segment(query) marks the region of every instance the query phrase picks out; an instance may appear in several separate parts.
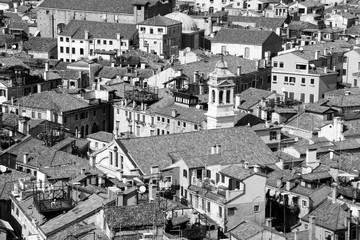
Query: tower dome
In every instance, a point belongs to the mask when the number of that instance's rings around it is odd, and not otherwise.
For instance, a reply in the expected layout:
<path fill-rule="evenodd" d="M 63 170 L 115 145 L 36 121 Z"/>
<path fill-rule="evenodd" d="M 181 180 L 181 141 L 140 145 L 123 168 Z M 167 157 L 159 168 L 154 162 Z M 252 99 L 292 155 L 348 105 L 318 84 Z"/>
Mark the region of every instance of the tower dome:
<path fill-rule="evenodd" d="M 195 22 L 191 17 L 186 14 L 182 13 L 178 11 L 176 11 L 165 15 L 165 17 L 182 22 L 182 31 L 185 32 L 191 32 L 196 31 L 198 30 L 197 26 Z"/>

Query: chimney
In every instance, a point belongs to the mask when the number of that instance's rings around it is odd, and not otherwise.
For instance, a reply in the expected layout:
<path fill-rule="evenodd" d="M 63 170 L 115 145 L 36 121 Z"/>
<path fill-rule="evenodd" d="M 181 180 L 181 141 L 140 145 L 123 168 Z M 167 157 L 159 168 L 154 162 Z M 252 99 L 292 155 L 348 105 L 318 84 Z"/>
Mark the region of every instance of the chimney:
<path fill-rule="evenodd" d="M 265 122 L 265 126 L 266 128 L 270 128 L 270 122 L 266 120 Z"/>
<path fill-rule="evenodd" d="M 271 228 L 272 228 L 272 219 L 270 218 L 266 218 L 265 221 L 265 226 Z"/>
<path fill-rule="evenodd" d="M 237 75 L 240 76 L 241 75 L 241 71 L 242 67 L 241 66 L 237 66 Z"/>
<path fill-rule="evenodd" d="M 19 3 L 15 2 L 13 4 L 14 9 L 14 13 L 18 13 L 18 4 Z"/>
<path fill-rule="evenodd" d="M 315 221 L 315 216 L 310 215 L 309 218 L 309 240 L 316 240 L 315 235 L 316 228 Z"/>
<path fill-rule="evenodd" d="M 27 164 L 28 160 L 28 153 L 25 152 L 23 155 L 23 163 L 26 164 Z"/>
<path fill-rule="evenodd" d="M 258 173 L 260 171 L 260 167 L 258 165 L 254 165 L 253 167 L 254 169 L 254 173 Z"/>
<path fill-rule="evenodd" d="M 84 32 L 84 39 L 87 40 L 89 39 L 89 32 L 90 31 L 86 30 Z"/>
<path fill-rule="evenodd" d="M 115 62 L 113 61 L 111 61 L 111 67 L 114 68 L 115 66 Z"/>
<path fill-rule="evenodd" d="M 294 233 L 294 237 L 293 240 L 299 240 L 298 237 L 298 229 L 295 229 Z"/>
<path fill-rule="evenodd" d="M 150 204 L 154 199 L 154 197 L 153 184 L 149 184 L 148 186 L 148 190 L 149 194 L 148 192 L 148 197 Z"/>
<path fill-rule="evenodd" d="M 241 98 L 240 94 L 236 94 L 235 97 L 235 109 L 238 109 L 241 104 Z"/>
<path fill-rule="evenodd" d="M 248 169 L 249 167 L 249 162 L 244 162 L 244 169 Z"/>
<path fill-rule="evenodd" d="M 123 192 L 119 192 L 117 193 L 116 206 L 119 207 L 124 206 L 124 194 Z"/>
<path fill-rule="evenodd" d="M 211 153 L 212 155 L 216 153 L 216 146 L 212 146 L 211 149 Z"/>
<path fill-rule="evenodd" d="M 225 196 L 226 200 L 229 200 L 230 198 L 230 190 L 225 190 Z"/>
<path fill-rule="evenodd" d="M 317 41 L 320 42 L 321 42 L 322 38 L 322 34 L 320 30 L 319 32 L 318 30 L 317 35 L 318 33 L 317 37 Z"/>
<path fill-rule="evenodd" d="M 325 66 L 324 68 L 324 72 L 326 75 L 327 71 L 327 66 Z"/>
<path fill-rule="evenodd" d="M 278 169 L 284 170 L 284 160 L 283 159 L 279 159 L 279 163 L 278 161 L 277 166 L 280 168 Z"/>
<path fill-rule="evenodd" d="M 47 81 L 49 78 L 49 62 L 45 62 L 45 65 L 44 76 L 43 76 L 45 81 Z"/>
<path fill-rule="evenodd" d="M 320 51 L 318 50 L 316 50 L 315 53 L 315 60 L 318 60 L 320 55 Z"/>
<path fill-rule="evenodd" d="M 255 60 L 255 71 L 258 71 L 259 69 L 259 65 L 260 61 L 259 60 Z"/>
<path fill-rule="evenodd" d="M 195 71 L 193 76 L 193 80 L 195 83 L 198 79 L 199 75 L 199 71 Z"/>
<path fill-rule="evenodd" d="M 146 63 L 142 62 L 141 63 L 140 65 L 141 69 L 145 69 L 146 67 Z"/>
<path fill-rule="evenodd" d="M 89 163 L 91 167 L 95 167 L 95 157 L 91 155 L 89 157 Z"/>
<path fill-rule="evenodd" d="M 221 154 L 221 146 L 222 145 L 218 144 L 216 146 L 216 154 Z"/>
<path fill-rule="evenodd" d="M 266 66 L 269 66 L 270 65 L 271 51 L 266 51 L 265 54 L 265 62 Z"/>
<path fill-rule="evenodd" d="M 332 183 L 332 203 L 336 203 L 337 195 L 337 183 L 333 182 L 335 183 Z"/>
<path fill-rule="evenodd" d="M 157 165 L 153 165 L 155 166 L 151 166 L 150 173 L 153 174 L 158 174 L 159 172 L 159 166 Z"/>
<path fill-rule="evenodd" d="M 334 150 L 330 149 L 329 155 L 331 156 L 329 156 L 331 161 L 332 160 L 334 159 Z"/>
<path fill-rule="evenodd" d="M 324 54 L 322 54 L 326 56 L 328 53 L 328 49 L 326 47 L 324 50 Z"/>
<path fill-rule="evenodd" d="M 18 131 L 26 135 L 28 134 L 28 123 L 29 119 L 25 116 L 23 116 L 19 118 L 18 125 Z M 23 113 L 23 115 L 26 115 L 26 113 Z"/>
<path fill-rule="evenodd" d="M 333 66 L 333 71 L 336 72 L 337 68 L 336 70 L 336 66 Z"/>
<path fill-rule="evenodd" d="M 134 101 L 132 102 L 133 104 L 132 108 L 134 109 L 136 106 L 136 102 Z"/>
<path fill-rule="evenodd" d="M 289 191 L 291 190 L 291 182 L 290 181 L 286 181 L 286 190 Z"/>
<path fill-rule="evenodd" d="M 314 163 L 317 162 L 317 149 L 315 148 L 307 148 L 306 151 L 306 164 Z"/>
<path fill-rule="evenodd" d="M 177 109 L 172 109 L 171 115 L 173 118 L 177 117 Z"/>
<path fill-rule="evenodd" d="M 85 171 L 86 171 L 83 167 L 80 172 L 81 175 L 85 175 Z"/>

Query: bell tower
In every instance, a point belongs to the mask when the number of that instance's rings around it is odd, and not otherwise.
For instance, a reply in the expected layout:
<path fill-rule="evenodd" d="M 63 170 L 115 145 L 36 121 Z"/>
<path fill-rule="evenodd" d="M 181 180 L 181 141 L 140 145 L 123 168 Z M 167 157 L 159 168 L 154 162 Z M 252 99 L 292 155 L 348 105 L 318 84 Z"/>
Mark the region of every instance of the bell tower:
<path fill-rule="evenodd" d="M 209 82 L 208 80 L 209 89 L 208 112 L 206 113 L 207 117 L 207 129 L 224 128 L 233 127 L 235 114 L 233 110 L 234 102 L 234 88 L 235 86 L 233 78 L 236 76 L 228 70 L 228 63 L 222 59 L 215 64 L 215 70 L 209 74 Z"/>

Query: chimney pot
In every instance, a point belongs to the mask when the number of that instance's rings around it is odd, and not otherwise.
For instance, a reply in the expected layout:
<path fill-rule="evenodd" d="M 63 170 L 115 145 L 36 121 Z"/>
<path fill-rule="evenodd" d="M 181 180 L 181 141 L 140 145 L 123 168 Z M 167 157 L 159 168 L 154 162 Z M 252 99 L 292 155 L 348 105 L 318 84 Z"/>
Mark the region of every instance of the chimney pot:
<path fill-rule="evenodd" d="M 23 156 L 23 163 L 26 164 L 27 164 L 28 160 L 28 153 L 24 153 Z"/>

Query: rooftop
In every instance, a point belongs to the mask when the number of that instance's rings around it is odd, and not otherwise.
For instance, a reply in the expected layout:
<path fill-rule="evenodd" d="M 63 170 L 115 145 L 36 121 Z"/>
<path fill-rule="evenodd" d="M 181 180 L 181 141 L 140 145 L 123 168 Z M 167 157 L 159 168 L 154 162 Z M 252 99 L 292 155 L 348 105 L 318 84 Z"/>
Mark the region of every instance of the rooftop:
<path fill-rule="evenodd" d="M 182 24 L 182 22 L 174 19 L 158 15 L 158 16 L 153 17 L 139 23 L 136 24 L 139 25 L 156 26 L 162 26 L 166 27 L 175 25 L 180 24 Z"/>
<path fill-rule="evenodd" d="M 286 22 L 286 18 L 275 18 L 261 17 L 243 16 L 237 15 L 239 16 L 234 16 L 230 15 L 229 17 L 228 15 L 228 21 L 234 23 L 238 22 L 245 23 L 255 23 L 255 27 L 262 28 L 268 28 L 274 30 L 276 30 L 276 28 L 280 28 Z"/>
<path fill-rule="evenodd" d="M 14 104 L 18 105 L 18 104 L 24 107 L 38 109 L 48 110 L 58 112 L 64 112 L 82 108 L 88 107 L 89 103 L 82 99 L 71 94 L 63 93 L 57 91 L 51 90 L 53 91 L 46 91 L 22 97 L 14 101 Z M 10 100 L 6 103 L 10 104 Z"/>
<path fill-rule="evenodd" d="M 349 215 L 349 213 L 343 209 L 345 209 L 347 209 L 347 205 L 345 203 L 345 208 L 343 206 L 343 204 L 337 203 L 333 203 L 331 199 L 327 199 L 323 202 L 307 215 L 302 218 L 303 221 L 308 222 L 309 222 L 309 216 L 314 216 L 316 225 L 327 229 L 333 231 L 344 230 L 348 228 L 345 224 L 344 219 L 346 219 Z"/>
<path fill-rule="evenodd" d="M 45 233 L 46 236 L 50 236 L 56 233 L 66 226 L 67 227 L 79 222 L 83 220 L 90 213 L 98 209 L 102 208 L 105 201 L 106 200 L 102 198 L 95 194 L 93 194 L 86 200 L 80 203 L 71 210 L 52 219 L 46 222 L 40 226 L 41 230 Z"/>
<path fill-rule="evenodd" d="M 248 110 L 250 108 L 261 101 L 261 99 L 266 98 L 273 94 L 273 92 L 265 90 L 254 88 L 249 88 L 244 91 L 240 93 L 241 104 L 240 104 L 239 108 L 242 109 Z"/>
<path fill-rule="evenodd" d="M 101 131 L 87 135 L 87 139 L 88 138 L 101 141 L 104 142 L 109 143 L 114 139 L 114 135 L 111 133 L 103 131 Z"/>
<path fill-rule="evenodd" d="M 273 31 L 257 30 L 239 29 L 221 28 L 216 35 L 212 41 L 214 43 L 223 43 L 253 45 L 262 45 L 267 39 L 271 37 L 276 38 L 280 41 L 281 41 L 279 36 L 274 32 Z"/>
<path fill-rule="evenodd" d="M 28 39 L 30 40 L 24 42 L 24 49 L 26 49 L 28 51 L 44 52 L 48 52 L 57 47 L 57 39 L 53 38 L 36 37 L 32 37 Z"/>
<path fill-rule="evenodd" d="M 147 137 L 139 138 L 134 138 L 118 140 L 119 144 L 125 147 L 125 151 L 130 153 L 134 161 L 139 165 L 141 170 L 146 174 L 148 174 L 152 165 L 159 165 L 160 169 L 168 166 L 173 163 L 174 158 L 169 155 L 177 154 L 184 157 L 183 158 L 189 166 L 196 165 L 201 166 L 223 162 L 224 163 L 239 163 L 243 160 L 249 162 L 250 165 L 256 164 L 263 165 L 271 164 L 276 162 L 275 156 L 267 146 L 250 127 L 236 127 L 229 128 L 209 130 Z M 211 148 L 217 144 L 221 144 L 221 154 L 210 154 Z M 174 159 L 176 161 L 181 159 Z"/>
<path fill-rule="evenodd" d="M 239 180 L 243 180 L 254 174 L 254 171 L 250 169 L 246 169 L 241 165 L 243 164 L 233 164 L 229 166 L 222 169 L 219 173 L 223 174 L 232 178 L 238 179 Z"/>
<path fill-rule="evenodd" d="M 121 23 L 101 22 L 94 21 L 76 20 L 71 20 L 59 35 L 66 36 L 70 36 L 74 39 L 85 39 L 85 31 L 88 31 L 89 35 L 89 39 L 105 38 L 106 39 L 117 39 L 117 34 L 120 34 L 123 39 L 132 39 L 137 31 L 135 24 L 125 24 Z"/>

